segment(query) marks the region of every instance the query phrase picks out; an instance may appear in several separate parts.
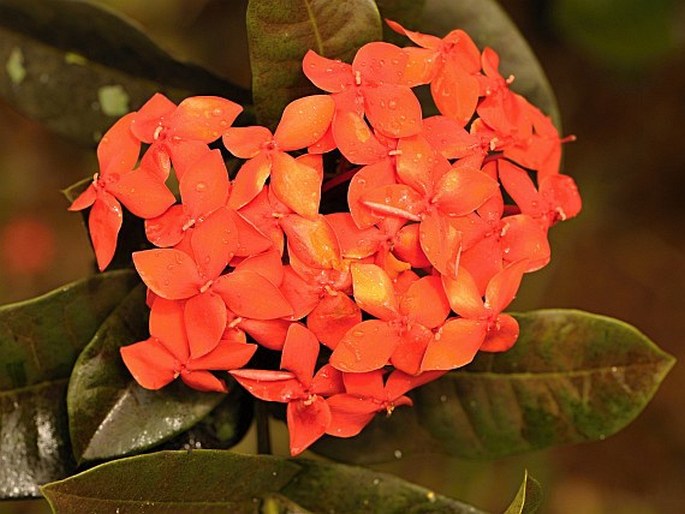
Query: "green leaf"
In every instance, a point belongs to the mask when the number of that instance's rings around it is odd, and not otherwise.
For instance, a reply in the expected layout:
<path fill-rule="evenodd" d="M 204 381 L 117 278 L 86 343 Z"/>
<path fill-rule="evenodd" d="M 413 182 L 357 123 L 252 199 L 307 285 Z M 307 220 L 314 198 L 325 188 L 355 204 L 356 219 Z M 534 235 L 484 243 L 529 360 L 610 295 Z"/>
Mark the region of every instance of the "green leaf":
<path fill-rule="evenodd" d="M 66 476 L 75 468 L 69 445 L 65 397 L 68 377 L 79 353 L 95 333 L 99 325 L 138 282 L 135 274 L 128 270 L 99 274 L 71 284 L 34 299 L 0 307 L 0 428 L 0 498 L 17 498 L 37 495 L 40 484 Z"/>
<path fill-rule="evenodd" d="M 105 321 L 79 357 L 74 367 L 69 384 L 67 400 L 71 438 L 74 454 L 78 461 L 104 459 L 146 450 L 183 432 L 195 424 L 212 410 L 223 398 L 224 394 L 199 392 L 188 388 L 178 381 L 158 391 L 152 391 L 141 388 L 133 379 L 120 357 L 119 347 L 148 338 L 148 310 L 145 304 L 145 288 L 141 285 L 130 294 Z"/>
<path fill-rule="evenodd" d="M 258 120 L 263 124 L 273 126 L 277 123 L 285 106 L 293 99 L 318 92 L 302 72 L 302 60 L 306 52 L 311 49 L 326 57 L 350 61 L 358 48 L 368 42 L 381 39 L 381 21 L 374 0 L 348 0 L 344 2 L 332 2 L 328 0 L 249 0 L 247 15 L 248 37 L 252 75 L 253 96 Z"/>
<path fill-rule="evenodd" d="M 231 513 L 313 512 L 406 514 L 431 513 L 479 513 L 476 509 L 391 476 L 360 468 L 296 459 L 286 459 L 269 456 L 240 455 L 225 451 L 198 450 L 189 452 L 164 452 L 122 459 L 104 464 L 65 480 L 46 485 L 41 489 L 56 513 L 115 513 L 117 508 L 143 513 L 191 512 L 200 514 Z"/>
<path fill-rule="evenodd" d="M 538 511 L 542 501 L 542 489 L 538 481 L 531 477 L 526 469 L 524 479 L 514 499 L 504 514 L 534 514 Z"/>
<path fill-rule="evenodd" d="M 463 29 L 471 36 L 481 49 L 486 46 L 494 48 L 501 57 L 501 72 L 505 77 L 512 73 L 516 78 L 511 88 L 523 95 L 552 118 L 559 128 L 561 121 L 556 100 L 547 78 L 540 64 L 524 38 L 506 13 L 495 0 L 424 0 L 413 2 L 406 0 L 376 0 L 383 18 L 389 18 L 399 22 L 409 29 L 442 36 L 457 28 Z M 385 33 L 392 42 L 406 45 L 410 44 L 406 38 L 399 39 L 391 31 L 384 29 Z M 432 114 L 424 111 L 424 115 Z"/>
<path fill-rule="evenodd" d="M 137 108 L 156 92 L 162 91 L 177 101 L 193 94 L 217 94 L 244 104 L 249 102 L 249 93 L 199 67 L 178 61 L 162 50 L 145 35 L 140 28 L 119 14 L 83 0 L 52 0 L 48 2 L 35 2 L 20 0 L 0 0 L 0 63 L 9 73 L 0 73 L 0 96 L 22 113 L 45 124 L 52 129 L 83 144 L 93 145 L 112 123 L 124 113 Z"/>
<path fill-rule="evenodd" d="M 352 439 L 323 438 L 314 448 L 319 453 L 342 461 L 362 463 L 391 461 L 399 450 L 401 454 L 422 453 L 441 453 L 465 458 L 490 459 L 558 445 L 601 440 L 623 429 L 643 410 L 674 363 L 674 359 L 662 351 L 634 327 L 615 319 L 572 310 L 542 310 L 516 315 L 521 327 L 521 335 L 513 349 L 501 354 L 479 354 L 473 363 L 415 391 L 413 408 L 397 409 L 390 418 L 379 417 L 358 436 Z"/>

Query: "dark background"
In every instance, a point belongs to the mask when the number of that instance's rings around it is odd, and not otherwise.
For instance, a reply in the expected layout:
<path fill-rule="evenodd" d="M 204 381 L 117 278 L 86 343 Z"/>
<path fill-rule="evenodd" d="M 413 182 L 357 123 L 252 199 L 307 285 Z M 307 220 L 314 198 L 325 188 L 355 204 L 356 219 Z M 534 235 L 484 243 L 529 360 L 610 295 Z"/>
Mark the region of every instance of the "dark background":
<path fill-rule="evenodd" d="M 685 242 L 681 209 L 685 172 L 685 3 L 672 0 L 505 0 L 501 3 L 515 20 L 537 54 L 558 97 L 566 134 L 575 134 L 579 140 L 565 147 L 564 172 L 576 177 L 585 203 L 581 216 L 552 230 L 553 261 L 546 270 L 527 276 L 513 310 L 549 307 L 577 308 L 620 318 L 636 326 L 682 362 L 685 358 L 685 301 Z M 543 484 L 547 495 L 544 511 L 553 514 L 674 513 L 685 512 L 685 374 L 680 363 L 675 366 L 652 402 L 635 422 L 619 434 L 601 442 L 550 450 L 490 463 L 469 463 L 441 457 L 405 458 L 382 468 L 487 509 L 501 511 L 516 489 L 526 466 Z M 75 146 L 18 115 L 0 101 L 0 303 L 24 299 L 91 273 L 92 267 L 89 244 L 78 215 L 68 214 L 59 190 L 96 171 L 94 151 Z M 225 25 L 231 0 L 103 0 L 140 21 L 160 44 L 181 57 L 197 60 L 228 76 L 249 84 L 248 72 L 238 64 L 243 55 L 225 50 L 238 33 Z M 26 503 L 0 504 L 0 512 L 45 512 L 45 504 Z M 283 454 L 287 445 L 281 429 L 277 446 Z M 252 451 L 250 438 L 240 448 Z"/>

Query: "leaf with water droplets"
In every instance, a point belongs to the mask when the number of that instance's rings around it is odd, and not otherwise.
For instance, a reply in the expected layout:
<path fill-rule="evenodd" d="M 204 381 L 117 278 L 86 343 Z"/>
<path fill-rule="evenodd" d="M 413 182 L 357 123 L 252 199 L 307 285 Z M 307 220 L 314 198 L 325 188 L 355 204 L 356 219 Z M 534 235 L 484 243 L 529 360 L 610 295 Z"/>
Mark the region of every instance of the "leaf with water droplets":
<path fill-rule="evenodd" d="M 42 122 L 55 131 L 86 145 L 93 145 L 116 118 L 131 109 L 137 109 L 156 92 L 162 91 L 176 101 L 194 94 L 211 94 L 223 96 L 244 104 L 250 101 L 249 93 L 200 67 L 177 60 L 160 48 L 136 25 L 116 12 L 86 1 L 60 0 L 37 2 L 18 0 L 1 0 L 0 5 L 0 64 L 11 64 L 12 73 L 0 73 L 0 97 L 25 115 Z"/>
<path fill-rule="evenodd" d="M 69 384 L 67 402 L 73 452 L 78 461 L 102 459 L 133 453 L 153 447 L 181 433 L 194 425 L 212 410 L 224 398 L 223 394 L 202 392 L 189 389 L 178 381 L 160 391 L 152 391 L 141 388 L 132 377 L 120 358 L 119 348 L 146 338 L 148 334 L 148 313 L 145 303 L 145 288 L 141 285 L 130 293 L 102 325 L 79 357 L 74 367 Z"/>
<path fill-rule="evenodd" d="M 307 80 L 302 71 L 302 60 L 306 52 L 311 49 L 323 56 L 350 62 L 357 49 L 364 44 L 381 38 L 381 21 L 374 0 L 348 0 L 344 2 L 332 2 L 328 0 L 250 0 L 247 12 L 248 37 L 253 80 L 253 95 L 259 121 L 263 124 L 273 126 L 278 121 L 285 106 L 292 100 L 316 92 L 316 88 Z"/>
<path fill-rule="evenodd" d="M 366 463 L 394 460 L 397 448 L 405 455 L 416 453 L 441 453 L 467 458 L 481 459 L 496 458 L 557 445 L 602 440 L 628 425 L 646 407 L 675 361 L 632 326 L 612 318 L 571 310 L 541 310 L 516 315 L 522 332 L 514 348 L 504 353 L 480 353 L 471 364 L 422 387 L 413 393 L 414 407 L 398 409 L 388 418 L 378 418 L 357 437 L 346 440 L 327 438 L 314 445 L 313 449 L 321 454 L 347 462 Z"/>
<path fill-rule="evenodd" d="M 119 508 L 148 514 L 178 512 L 210 514 L 231 512 L 236 514 L 261 513 L 298 513 L 315 512 L 404 514 L 408 513 L 483 514 L 478 509 L 391 476 L 361 468 L 299 459 L 290 459 L 261 455 L 242 455 L 224 451 L 199 450 L 188 452 L 163 452 L 122 459 L 101 465 L 68 479 L 46 485 L 41 489 L 56 513 L 83 514 L 113 513 Z"/>
<path fill-rule="evenodd" d="M 73 471 L 75 465 L 71 456 L 65 401 L 68 377 L 79 353 L 92 337 L 101 323 L 139 281 L 131 271 L 117 271 L 99 274 L 65 286 L 37 298 L 0 307 L 0 447 L 0 499 L 37 496 L 40 483 L 61 478 Z"/>

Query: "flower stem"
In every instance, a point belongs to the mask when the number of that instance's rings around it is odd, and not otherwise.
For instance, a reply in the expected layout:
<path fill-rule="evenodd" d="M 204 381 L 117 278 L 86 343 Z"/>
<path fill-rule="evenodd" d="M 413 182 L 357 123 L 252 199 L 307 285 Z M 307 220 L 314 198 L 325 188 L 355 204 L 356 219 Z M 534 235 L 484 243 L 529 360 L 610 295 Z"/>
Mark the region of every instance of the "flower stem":
<path fill-rule="evenodd" d="M 322 188 L 322 193 L 324 193 L 339 185 L 349 181 L 359 170 L 358 166 L 349 170 L 343 172 L 335 176 L 323 183 Z"/>
<path fill-rule="evenodd" d="M 271 442 L 267 406 L 266 402 L 258 400 L 255 407 L 255 413 L 257 433 L 257 454 L 272 454 Z"/>

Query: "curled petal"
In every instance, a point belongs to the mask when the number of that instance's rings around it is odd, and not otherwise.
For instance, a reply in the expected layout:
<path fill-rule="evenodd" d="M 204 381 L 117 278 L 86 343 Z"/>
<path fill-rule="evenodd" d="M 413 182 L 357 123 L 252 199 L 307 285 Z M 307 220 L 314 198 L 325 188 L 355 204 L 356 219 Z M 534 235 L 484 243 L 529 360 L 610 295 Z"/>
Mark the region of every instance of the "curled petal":
<path fill-rule="evenodd" d="M 209 143 L 219 138 L 230 126 L 243 109 L 240 105 L 223 98 L 212 96 L 197 96 L 187 98 L 181 102 L 171 116 L 169 124 L 173 132 L 173 136 L 183 139 L 201 141 L 205 143 Z"/>
<path fill-rule="evenodd" d="M 335 101 L 328 95 L 313 95 L 296 99 L 286 106 L 274 135 L 274 139 L 281 150 L 287 151 L 298 150 L 312 145 L 322 138 L 330 126 L 335 107 Z"/>
<path fill-rule="evenodd" d="M 238 158 L 249 159 L 256 157 L 262 151 L 264 146 L 273 139 L 273 135 L 268 128 L 260 126 L 250 126 L 248 127 L 232 127 L 225 132 L 222 138 L 223 143 L 227 150 Z"/>
<path fill-rule="evenodd" d="M 325 399 L 315 394 L 305 402 L 301 400 L 290 402 L 287 408 L 287 419 L 289 434 L 290 451 L 292 456 L 298 455 L 323 435 L 324 435 L 331 422 L 331 414 L 330 409 Z"/>
<path fill-rule="evenodd" d="M 448 320 L 428 345 L 420 368 L 424 371 L 444 370 L 445 371 L 459 368 L 471 362 L 480 348 L 485 338 L 487 326 L 486 322 L 462 318 Z"/>
<path fill-rule="evenodd" d="M 266 181 L 271 173 L 272 165 L 271 159 L 268 155 L 262 154 L 258 154 L 257 156 L 245 162 L 238 172 L 234 180 L 232 190 L 227 205 L 233 209 L 238 209 L 246 205 L 258 195 L 262 190 Z"/>
<path fill-rule="evenodd" d="M 112 194 L 118 198 L 128 210 L 138 217 L 146 219 L 160 216 L 176 201 L 175 197 L 160 178 L 158 172 L 141 167 L 136 170 L 121 175 L 120 180 L 112 184 L 109 188 Z"/>
<path fill-rule="evenodd" d="M 97 198 L 96 188 L 92 182 L 73 202 L 68 209 L 70 211 L 79 211 L 89 207 L 93 205 Z"/>
<path fill-rule="evenodd" d="M 323 170 L 308 166 L 305 161 L 297 160 L 285 153 L 278 152 L 273 155 L 271 175 L 271 187 L 277 198 L 295 212 L 307 218 L 313 219 L 317 216 L 321 197 L 321 188 L 323 180 Z"/>
<path fill-rule="evenodd" d="M 388 323 L 377 320 L 367 320 L 350 329 L 340 341 L 330 358 L 330 363 L 336 368 L 344 372 L 359 373 L 377 370 L 387 365 L 390 359 L 400 342 L 396 332 Z"/>
<path fill-rule="evenodd" d="M 193 165 L 187 169 L 180 180 L 179 186 L 182 200 L 188 214 L 193 220 L 210 213 L 226 204 L 229 193 L 229 183 L 227 170 L 219 150 L 213 150 L 208 152 Z"/>
<path fill-rule="evenodd" d="M 224 393 L 228 391 L 228 390 L 224 381 L 218 378 L 208 371 L 187 371 L 182 373 L 181 374 L 181 379 L 186 385 L 194 389 L 205 392 L 219 392 Z"/>
<path fill-rule="evenodd" d="M 247 271 L 235 271 L 229 274 L 221 276 L 218 280 L 214 282 L 213 288 L 224 300 L 229 309 L 238 316 L 264 320 L 281 318 L 291 316 L 294 311 L 278 288 L 267 279 L 257 273 L 245 270 Z"/>
<path fill-rule="evenodd" d="M 479 349 L 487 352 L 501 352 L 509 350 L 515 343 L 519 334 L 519 325 L 515 318 L 506 314 L 500 314 L 496 319 L 493 325 L 489 328 L 485 340 Z"/>
<path fill-rule="evenodd" d="M 435 36 L 413 31 L 407 29 L 397 22 L 387 19 L 386 20 L 387 25 L 394 31 L 409 38 L 415 44 L 423 48 L 437 50 L 441 44 L 441 39 Z"/>
<path fill-rule="evenodd" d="M 184 309 L 184 319 L 187 332 L 191 358 L 195 359 L 207 354 L 216 348 L 226 328 L 227 320 L 226 306 L 220 296 L 210 291 L 191 297 L 186 303 Z"/>
<path fill-rule="evenodd" d="M 375 317 L 386 320 L 394 319 L 398 314 L 398 304 L 391 279 L 385 271 L 377 265 L 371 264 L 366 264 L 356 263 L 351 266 L 355 302 L 360 306 L 359 307 Z"/>
<path fill-rule="evenodd" d="M 443 324 L 450 311 L 450 307 L 441 282 L 438 276 L 424 276 L 411 284 L 406 292 L 403 296 L 400 305 L 400 311 L 403 315 L 408 316 L 429 329 L 435 328 Z"/>
<path fill-rule="evenodd" d="M 302 385 L 293 373 L 285 371 L 255 370 L 251 369 L 239 369 L 230 371 L 230 374 L 251 394 L 259 399 L 267 401 L 286 402 L 305 396 L 306 392 Z"/>
<path fill-rule="evenodd" d="M 153 338 L 120 348 L 120 353 L 124 363 L 138 384 L 142 387 L 147 389 L 156 390 L 161 388 L 173 381 L 176 375 L 176 370 L 181 366 L 178 362 L 160 342 Z"/>
<path fill-rule="evenodd" d="M 97 198 L 90 211 L 88 220 L 89 230 L 99 270 L 102 271 L 109 265 L 115 253 L 118 234 L 122 224 L 122 213 L 121 206 L 115 197 L 106 192 L 102 192 Z"/>
<path fill-rule="evenodd" d="M 342 293 L 338 293 L 335 295 L 326 295 L 309 314 L 307 318 L 307 327 L 316 335 L 319 340 L 329 348 L 334 349 L 345 334 L 353 327 L 362 322 L 362 316 L 360 308 L 346 295 Z"/>
<path fill-rule="evenodd" d="M 414 223 L 406 225 L 399 230 L 395 237 L 393 247 L 393 252 L 399 259 L 408 263 L 415 268 L 425 268 L 432 265 L 421 248 L 419 232 L 420 230 L 420 224 Z"/>
<path fill-rule="evenodd" d="M 364 88 L 364 103 L 366 115 L 371 125 L 382 134 L 389 137 L 398 138 L 412 136 L 422 131 L 422 115 L 421 106 L 417 98 L 409 87 L 385 83 L 377 86 Z"/>
<path fill-rule="evenodd" d="M 135 267 L 144 283 L 158 296 L 171 300 L 177 300 L 189 298 L 197 294 L 204 283 L 198 273 L 196 265 L 192 258 L 185 252 L 175 249 L 153 249 L 133 253 L 132 256 Z"/>
<path fill-rule="evenodd" d="M 353 82 L 352 68 L 350 64 L 345 63 L 339 60 L 333 60 L 321 56 L 312 50 L 310 50 L 304 55 L 302 67 L 304 73 L 311 82 L 319 88 L 325 91 L 335 93 L 342 91 L 345 87 Z"/>
<path fill-rule="evenodd" d="M 150 334 L 160 342 L 175 358 L 181 362 L 186 362 L 190 355 L 185 323 L 184 318 L 184 308 L 182 302 L 167 300 L 158 296 L 152 304 L 149 321 L 149 326 Z"/>

